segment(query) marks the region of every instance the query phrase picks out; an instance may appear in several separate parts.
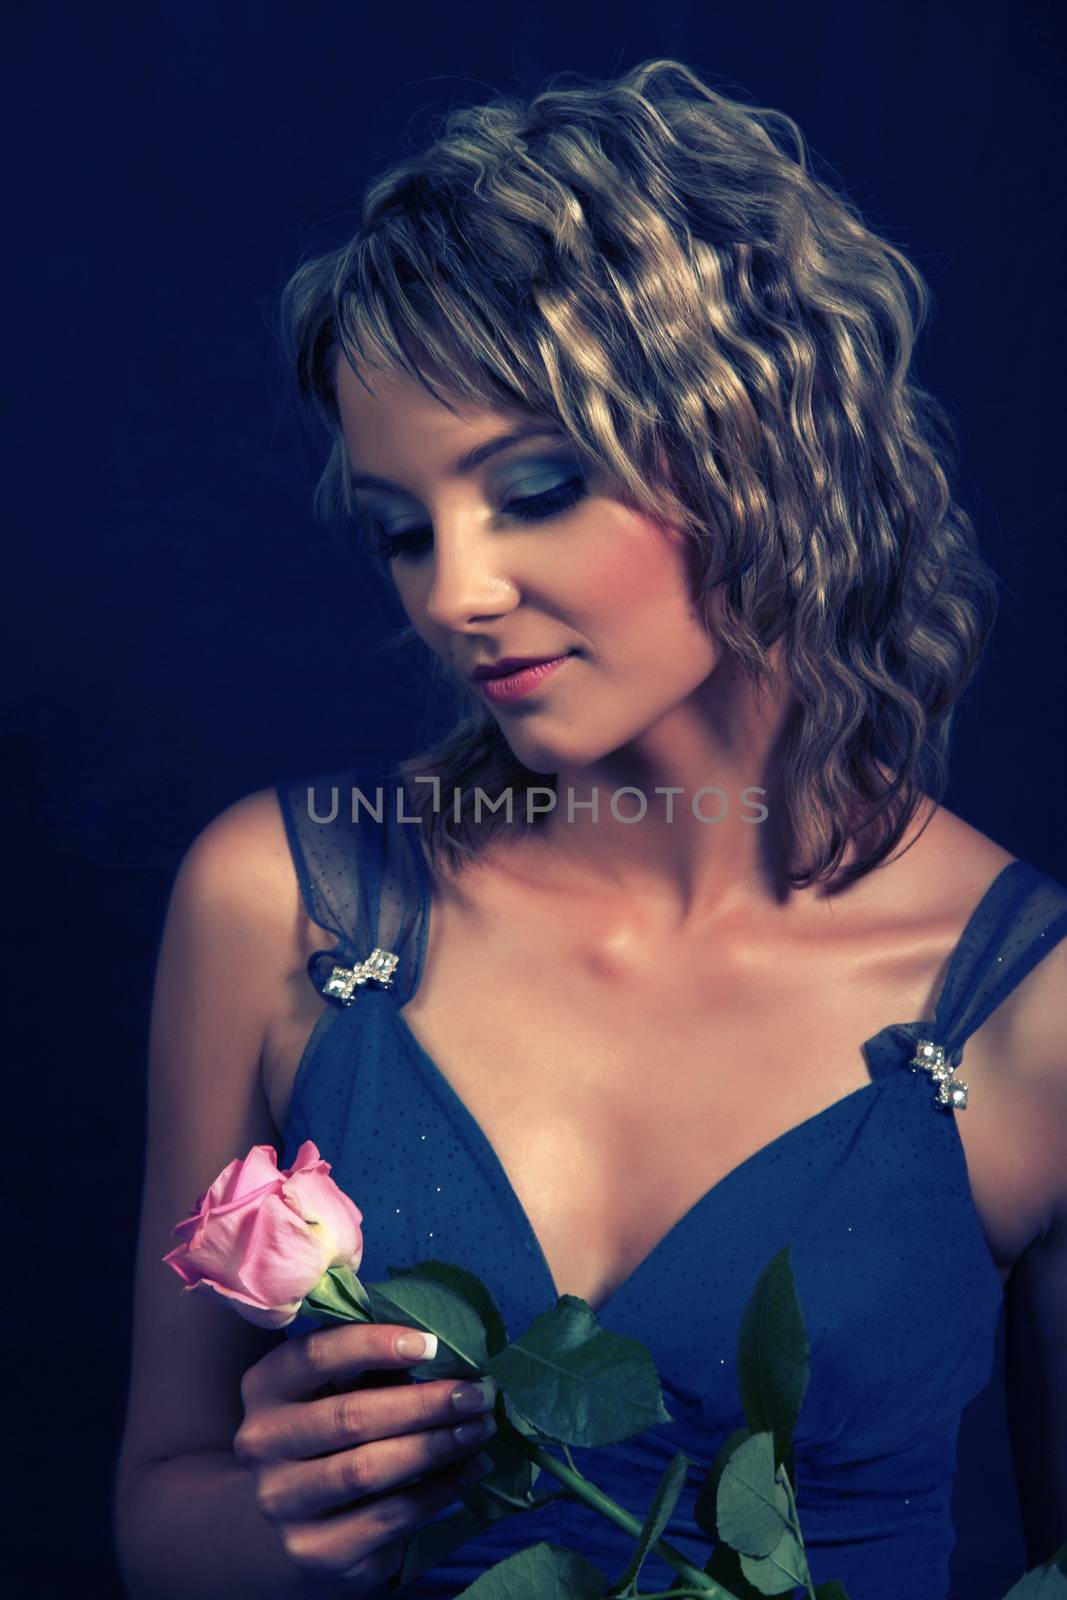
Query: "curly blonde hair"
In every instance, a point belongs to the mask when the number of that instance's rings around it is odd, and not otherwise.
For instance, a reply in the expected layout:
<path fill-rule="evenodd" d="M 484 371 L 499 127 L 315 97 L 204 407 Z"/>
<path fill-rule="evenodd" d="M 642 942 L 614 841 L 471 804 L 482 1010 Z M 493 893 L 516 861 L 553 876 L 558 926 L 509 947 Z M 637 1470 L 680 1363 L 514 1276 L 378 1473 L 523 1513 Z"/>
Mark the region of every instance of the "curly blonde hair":
<path fill-rule="evenodd" d="M 641 511 L 685 532 L 698 596 L 721 592 L 715 632 L 757 686 L 784 667 L 794 698 L 778 755 L 790 841 L 788 882 L 836 889 L 874 869 L 899 843 L 924 797 L 943 798 L 952 712 L 976 668 L 996 610 L 996 580 L 978 552 L 972 522 L 949 488 L 956 444 L 946 411 L 909 373 L 931 296 L 916 266 L 863 222 L 854 203 L 812 172 L 803 133 L 786 113 L 730 99 L 677 60 L 654 58 L 606 82 L 560 73 L 527 102 L 505 95 L 450 111 L 434 141 L 370 182 L 355 238 L 296 270 L 281 295 L 282 335 L 301 395 L 326 425 L 333 444 L 313 500 L 318 518 L 349 521 L 356 515 L 335 387 L 340 354 L 364 371 L 399 372 L 418 380 L 439 400 L 547 414 Z M 397 770 L 436 773 L 461 806 L 433 812 L 426 784 L 409 801 L 423 818 L 430 859 L 449 866 L 480 853 L 503 819 L 473 820 L 474 789 L 492 796 L 547 781 L 516 760 L 490 711 L 456 678 L 459 717 L 447 735 Z M 424 367 L 449 373 L 449 394 L 438 391 Z"/>

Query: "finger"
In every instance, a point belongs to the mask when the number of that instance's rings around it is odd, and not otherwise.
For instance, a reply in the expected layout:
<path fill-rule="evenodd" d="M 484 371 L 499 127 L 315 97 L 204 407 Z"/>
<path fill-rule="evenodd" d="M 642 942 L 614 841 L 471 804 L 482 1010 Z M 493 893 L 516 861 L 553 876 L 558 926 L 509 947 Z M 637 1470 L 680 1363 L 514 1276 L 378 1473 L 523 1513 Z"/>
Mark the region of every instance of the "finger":
<path fill-rule="evenodd" d="M 472 1383 L 446 1379 L 402 1387 L 378 1386 L 346 1391 L 310 1401 L 296 1402 L 250 1418 L 242 1427 L 245 1444 L 253 1434 L 259 1445 L 257 1460 L 307 1459 L 377 1440 L 453 1424 L 493 1409 L 497 1391 L 494 1381 L 487 1377 Z"/>
<path fill-rule="evenodd" d="M 323 1519 L 283 1523 L 278 1531 L 289 1559 L 304 1572 L 363 1578 L 367 1560 L 378 1560 L 382 1547 L 409 1536 L 461 1496 L 465 1481 L 474 1482 L 492 1466 L 467 1462 L 462 1468 L 452 1467 L 419 1485 L 400 1492 L 388 1494 L 364 1506 Z"/>
<path fill-rule="evenodd" d="M 346 1588 L 345 1592 L 355 1595 L 377 1595 L 383 1592 L 402 1571 L 408 1541 L 403 1537 L 397 1537 L 373 1552 L 339 1575 L 347 1584 L 352 1580 L 360 1580 L 358 1587 Z"/>
<path fill-rule="evenodd" d="M 461 1462 L 480 1450 L 497 1429 L 494 1417 L 487 1415 L 448 1427 L 442 1427 L 371 1442 L 306 1461 L 279 1461 L 259 1470 L 256 1494 L 261 1512 L 271 1521 L 303 1520 L 381 1494 L 441 1470 L 446 1465 Z"/>
<path fill-rule="evenodd" d="M 245 1375 L 244 1389 L 246 1404 L 250 1400 L 303 1398 L 329 1382 L 375 1369 L 405 1370 L 422 1361 L 431 1359 L 436 1352 L 436 1337 L 402 1325 L 382 1324 L 349 1324 L 319 1329 L 275 1347 Z M 429 1341 L 429 1348 L 419 1349 L 419 1340 Z M 397 1340 L 404 1340 L 405 1350 L 398 1347 Z"/>

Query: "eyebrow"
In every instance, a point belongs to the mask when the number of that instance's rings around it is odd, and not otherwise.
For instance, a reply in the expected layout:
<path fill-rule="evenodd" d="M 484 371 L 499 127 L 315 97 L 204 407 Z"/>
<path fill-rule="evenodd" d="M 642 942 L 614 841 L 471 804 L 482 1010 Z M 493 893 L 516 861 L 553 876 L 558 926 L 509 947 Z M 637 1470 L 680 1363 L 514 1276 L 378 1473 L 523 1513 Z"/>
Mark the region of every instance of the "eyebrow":
<path fill-rule="evenodd" d="M 562 437 L 559 428 L 540 425 L 530 425 L 499 435 L 474 447 L 459 458 L 452 466 L 450 476 L 468 476 L 492 456 L 516 444 L 535 437 Z M 404 494 L 409 493 L 403 487 L 387 479 L 375 475 L 363 473 L 351 473 L 350 484 L 352 488 L 368 487 L 388 490 Z"/>

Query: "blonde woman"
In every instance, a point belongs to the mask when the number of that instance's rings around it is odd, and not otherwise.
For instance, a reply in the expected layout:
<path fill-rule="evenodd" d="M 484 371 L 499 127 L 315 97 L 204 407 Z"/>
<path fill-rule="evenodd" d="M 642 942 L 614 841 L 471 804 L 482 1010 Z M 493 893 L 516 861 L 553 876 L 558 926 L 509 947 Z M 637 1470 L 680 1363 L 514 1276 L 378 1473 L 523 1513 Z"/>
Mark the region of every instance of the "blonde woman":
<path fill-rule="evenodd" d="M 457 724 L 440 743 L 389 769 L 360 754 L 362 699 L 352 681 L 352 768 L 296 778 L 235 802 L 192 843 L 176 879 L 159 957 L 151 1039 L 149 1148 L 141 1232 L 133 1373 L 116 1502 L 118 1547 L 133 1598 L 385 1594 L 414 1531 L 455 1504 L 491 1425 L 492 1388 L 407 1382 L 393 1327 L 328 1328 L 289 1340 L 178 1292 L 162 1263 L 174 1221 L 229 1159 L 268 1141 L 286 1164 L 310 1137 L 366 1215 L 365 1282 L 429 1255 L 466 1264 L 491 1286 L 513 1333 L 567 1292 L 652 1350 L 673 1423 L 596 1456 L 595 1480 L 639 1514 L 675 1448 L 707 1463 L 741 1418 L 734 1357 L 739 1314 L 762 1267 L 788 1242 L 812 1338 L 812 1376 L 795 1440 L 799 1502 L 814 1579 L 840 1578 L 853 1600 L 946 1596 L 956 1433 L 962 1407 L 988 1382 L 998 1313 L 1008 1295 L 1012 1421 L 1030 1558 L 1042 1561 L 1066 1535 L 1067 1451 L 1046 1417 L 1067 1403 L 1067 1066 L 1062 1045 L 1067 891 L 942 807 L 952 711 L 974 672 L 993 616 L 994 585 L 949 482 L 950 430 L 910 368 L 928 297 L 916 268 L 813 171 L 793 121 L 715 92 L 682 63 L 651 60 L 610 82 L 555 82 L 535 97 L 453 110 L 435 141 L 372 183 L 352 242 L 298 269 L 283 300 L 294 373 L 330 439 L 317 509 L 337 519 L 394 590 L 428 661 L 456 685 Z M 451 1597 L 500 1557 L 541 1538 L 580 1549 L 614 1577 L 629 1554 L 626 1537 L 573 1505 L 503 1519 L 416 1581 L 412 1594 Z M 701 1565 L 693 1473 L 666 1534 Z M 344 995 L 339 977 L 379 949 L 393 971 Z"/>

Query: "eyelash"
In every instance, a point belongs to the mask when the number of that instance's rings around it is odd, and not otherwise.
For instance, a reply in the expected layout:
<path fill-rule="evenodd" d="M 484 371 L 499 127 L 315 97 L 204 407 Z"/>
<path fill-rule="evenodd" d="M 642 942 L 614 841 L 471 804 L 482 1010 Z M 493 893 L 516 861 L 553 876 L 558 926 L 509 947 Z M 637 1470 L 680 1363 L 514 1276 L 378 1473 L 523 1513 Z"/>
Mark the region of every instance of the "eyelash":
<path fill-rule="evenodd" d="M 562 513 L 577 504 L 587 494 L 584 478 L 575 477 L 539 495 L 526 497 L 511 501 L 502 508 L 503 512 L 522 522 L 541 521 Z M 416 528 L 399 534 L 387 535 L 381 532 L 379 523 L 370 520 L 369 526 L 375 531 L 368 536 L 371 553 L 390 559 L 403 558 L 417 560 L 426 552 L 431 534 L 430 528 Z"/>

